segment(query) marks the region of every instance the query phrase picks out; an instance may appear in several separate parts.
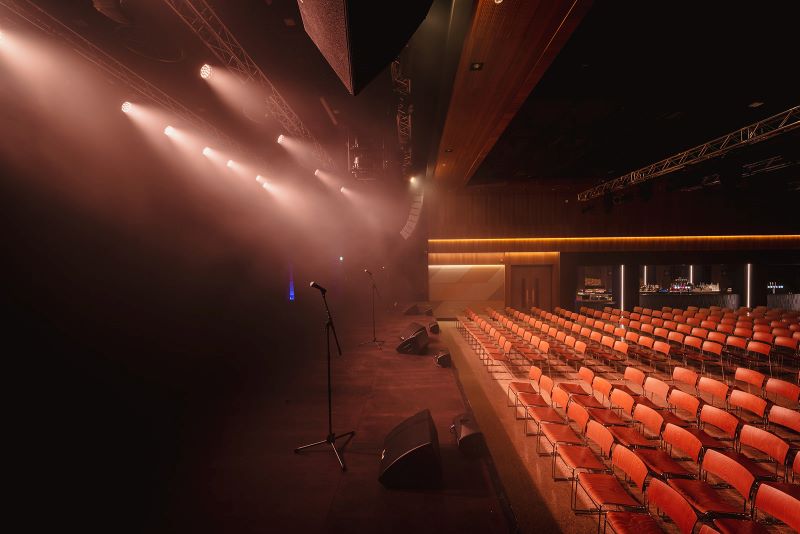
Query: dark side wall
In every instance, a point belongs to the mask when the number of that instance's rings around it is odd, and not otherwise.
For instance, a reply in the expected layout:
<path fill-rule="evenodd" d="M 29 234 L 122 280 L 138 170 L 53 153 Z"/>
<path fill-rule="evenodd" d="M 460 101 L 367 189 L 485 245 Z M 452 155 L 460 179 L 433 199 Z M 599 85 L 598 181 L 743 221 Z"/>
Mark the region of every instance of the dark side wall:
<path fill-rule="evenodd" d="M 669 191 L 666 184 L 654 183 L 645 189 L 633 188 L 616 201 L 611 197 L 585 202 L 577 202 L 577 190 L 568 192 L 537 189 L 521 186 L 489 186 L 450 191 L 438 191 L 429 197 L 429 238 L 537 237 L 679 235 L 790 234 L 800 233 L 800 193 L 780 191 L 754 184 L 741 189 L 725 190 L 722 186 L 695 191 Z"/>

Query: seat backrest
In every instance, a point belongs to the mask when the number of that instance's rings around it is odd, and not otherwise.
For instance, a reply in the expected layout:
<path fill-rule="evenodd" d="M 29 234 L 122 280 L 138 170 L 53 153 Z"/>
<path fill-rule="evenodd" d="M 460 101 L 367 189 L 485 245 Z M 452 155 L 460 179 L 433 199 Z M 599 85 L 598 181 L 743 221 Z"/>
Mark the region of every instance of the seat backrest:
<path fill-rule="evenodd" d="M 733 335 L 739 337 L 746 339 L 751 338 L 753 334 L 753 330 L 749 328 L 743 327 L 738 327 L 738 326 L 734 328 Z"/>
<path fill-rule="evenodd" d="M 684 346 L 695 350 L 700 351 L 702 346 L 703 339 L 698 337 L 692 336 L 686 336 L 684 340 Z"/>
<path fill-rule="evenodd" d="M 752 338 L 754 341 L 750 343 L 758 342 L 770 345 L 774 342 L 774 335 L 770 333 L 766 332 L 754 332 Z M 761 352 L 760 350 L 755 352 Z"/>
<path fill-rule="evenodd" d="M 671 423 L 667 423 L 662 433 L 663 440 L 673 448 L 689 456 L 694 462 L 698 462 L 702 448 L 702 444 L 698 438 L 686 430 Z"/>
<path fill-rule="evenodd" d="M 529 371 L 529 379 L 535 383 L 539 384 L 541 378 L 543 373 L 541 368 L 532 364 Z"/>
<path fill-rule="evenodd" d="M 657 436 L 661 435 L 661 429 L 663 425 L 663 416 L 653 409 L 643 404 L 637 404 L 634 409 L 633 414 L 634 420 L 641 423 L 646 430 L 651 434 Z"/>
<path fill-rule="evenodd" d="M 588 439 L 596 444 L 600 449 L 602 456 L 609 457 L 611 453 L 611 448 L 614 442 L 614 437 L 608 429 L 599 423 L 593 420 L 589 420 L 587 426 L 586 435 Z"/>
<path fill-rule="evenodd" d="M 554 382 L 552 378 L 546 375 L 542 375 L 539 384 L 540 389 L 540 393 L 544 393 L 551 394 L 554 386 Z"/>
<path fill-rule="evenodd" d="M 666 320 L 663 325 L 663 327 L 667 330 L 676 330 L 677 326 L 677 322 L 676 322 L 672 320 Z"/>
<path fill-rule="evenodd" d="M 615 389 L 610 393 L 610 402 L 612 407 L 620 409 L 631 417 L 633 409 L 634 401 L 633 397 L 623 390 Z"/>
<path fill-rule="evenodd" d="M 612 454 L 612 464 L 624 472 L 627 476 L 640 490 L 644 490 L 644 483 L 648 474 L 648 468 L 640 458 L 629 449 L 618 443 L 613 449 Z"/>
<path fill-rule="evenodd" d="M 688 412 L 693 418 L 697 419 L 700 403 L 700 399 L 679 389 L 676 388 L 671 390 L 667 403 L 674 407 Z"/>
<path fill-rule="evenodd" d="M 653 348 L 655 341 L 653 337 L 645 336 L 643 335 L 639 337 L 638 344 L 643 347 L 650 349 Z"/>
<path fill-rule="evenodd" d="M 610 396 L 613 385 L 605 378 L 599 376 L 595 376 L 592 385 L 592 389 L 600 393 L 603 399 L 608 399 Z"/>
<path fill-rule="evenodd" d="M 723 432 L 725 436 L 731 439 L 735 439 L 736 433 L 741 422 L 736 416 L 722 409 L 707 404 L 702 407 L 700 414 L 700 421 L 705 425 L 711 425 Z"/>
<path fill-rule="evenodd" d="M 614 344 L 614 338 L 611 336 L 602 336 L 601 341 L 601 345 L 602 345 L 609 348 L 613 348 Z"/>
<path fill-rule="evenodd" d="M 798 340 L 789 336 L 794 335 L 789 333 L 784 336 L 780 335 L 776 336 L 774 343 L 774 347 L 779 347 L 787 349 L 791 351 L 797 351 L 798 347 Z"/>
<path fill-rule="evenodd" d="M 653 345 L 653 350 L 666 356 L 668 356 L 671 348 L 669 344 L 665 342 L 660 341 L 656 341 Z"/>
<path fill-rule="evenodd" d="M 747 383 L 761 390 L 763 387 L 765 375 L 757 371 L 756 371 L 742 367 L 736 369 L 734 376 L 735 380 Z"/>
<path fill-rule="evenodd" d="M 623 341 L 615 341 L 613 345 L 613 349 L 614 351 L 622 354 L 627 355 L 629 346 L 628 345 L 628 344 Z"/>
<path fill-rule="evenodd" d="M 583 434 L 585 432 L 587 424 L 590 418 L 589 412 L 582 406 L 575 402 L 570 403 L 567 411 L 567 415 L 569 419 L 575 422 L 579 430 L 579 434 Z"/>
<path fill-rule="evenodd" d="M 584 354 L 586 349 L 587 345 L 585 342 L 581 341 L 576 341 L 574 348 L 576 354 Z"/>
<path fill-rule="evenodd" d="M 669 333 L 668 337 L 668 341 L 673 342 L 679 344 L 683 344 L 685 336 L 684 334 L 678 331 L 673 331 Z"/>
<path fill-rule="evenodd" d="M 565 337 L 564 342 L 565 345 L 570 348 L 573 348 L 576 342 L 576 338 L 570 335 L 569 335 Z"/>
<path fill-rule="evenodd" d="M 754 334 L 757 333 L 769 333 L 771 329 L 769 325 L 762 322 L 759 322 L 764 320 L 762 320 L 757 319 L 755 325 L 753 326 L 753 330 Z"/>
<path fill-rule="evenodd" d="M 800 433 L 800 412 L 778 405 L 774 405 L 769 409 L 768 420 L 771 424 L 776 424 Z M 800 475 L 800 471 L 796 471 L 796 475 Z"/>
<path fill-rule="evenodd" d="M 636 333 L 631 331 L 627 331 L 625 335 L 626 342 L 627 341 L 628 341 L 632 343 L 637 343 L 640 336 Z"/>
<path fill-rule="evenodd" d="M 712 341 L 721 344 L 719 345 L 724 345 L 727 337 L 726 334 L 720 331 L 716 331 L 714 332 L 709 332 L 708 337 L 708 341 Z"/>
<path fill-rule="evenodd" d="M 550 348 L 550 344 L 549 343 L 545 341 L 541 341 L 539 344 L 538 349 L 542 354 L 546 354 L 548 353 Z"/>
<path fill-rule="evenodd" d="M 721 356 L 723 346 L 716 342 L 707 340 L 703 342 L 702 346 L 702 350 L 704 353 L 711 354 L 718 356 Z"/>
<path fill-rule="evenodd" d="M 692 507 L 678 492 L 662 481 L 654 478 L 649 484 L 647 492 L 648 502 L 670 518 L 680 530 L 681 534 L 691 534 L 697 522 L 697 516 Z"/>
<path fill-rule="evenodd" d="M 789 449 L 789 444 L 784 440 L 769 432 L 751 425 L 744 425 L 741 430 L 739 438 L 741 445 L 754 448 L 766 454 L 780 465 L 784 466 Z"/>
<path fill-rule="evenodd" d="M 699 392 L 709 394 L 712 399 L 712 403 L 715 398 L 725 401 L 727 397 L 729 386 L 725 383 L 705 376 L 700 378 L 697 387 Z"/>
<path fill-rule="evenodd" d="M 592 331 L 589 336 L 590 340 L 597 343 L 600 343 L 603 337 L 601 333 L 596 331 Z"/>
<path fill-rule="evenodd" d="M 683 383 L 695 388 L 698 380 L 698 374 L 690 369 L 685 368 L 676 366 L 673 370 L 673 381 L 675 381 Z"/>
<path fill-rule="evenodd" d="M 735 335 L 729 335 L 726 340 L 726 347 L 729 349 L 733 349 L 744 350 L 746 347 L 746 339 L 739 337 Z"/>
<path fill-rule="evenodd" d="M 624 372 L 624 379 L 634 383 L 640 386 L 643 386 L 646 376 L 644 372 L 637 368 L 631 366 L 627 366 Z"/>
<path fill-rule="evenodd" d="M 586 367 L 580 367 L 578 374 L 580 379 L 588 385 L 591 386 L 595 373 L 590 369 Z"/>
<path fill-rule="evenodd" d="M 691 336 L 698 337 L 703 339 L 707 338 L 708 332 L 708 330 L 704 328 L 694 327 L 691 331 Z"/>
<path fill-rule="evenodd" d="M 702 465 L 703 470 L 720 478 L 736 489 L 746 502 L 749 500 L 750 492 L 755 479 L 754 475 L 743 466 L 736 461 L 726 456 L 715 450 L 711 449 L 704 454 Z"/>
<path fill-rule="evenodd" d="M 570 399 L 569 393 L 565 390 L 561 388 L 556 388 L 554 387 L 552 391 L 552 403 L 554 407 L 557 406 L 566 409 Z"/>
<path fill-rule="evenodd" d="M 666 328 L 660 327 L 659 328 L 655 328 L 653 335 L 654 337 L 662 339 L 667 339 L 669 334 L 669 332 Z"/>
<path fill-rule="evenodd" d="M 642 324 L 641 328 L 640 329 L 641 332 L 649 334 L 653 334 L 654 330 L 655 330 L 655 326 L 651 324 Z"/>
<path fill-rule="evenodd" d="M 654 377 L 650 376 L 651 377 L 647 377 L 644 383 L 644 391 L 652 396 L 657 396 L 665 400 L 667 399 L 668 394 L 670 387 L 668 384 Z"/>
<path fill-rule="evenodd" d="M 705 320 L 700 322 L 700 328 L 702 328 L 708 330 L 714 330 L 718 323 L 712 320 Z"/>
<path fill-rule="evenodd" d="M 677 325 L 676 331 L 685 335 L 687 335 L 691 333 L 691 331 L 692 327 L 688 324 L 682 323 Z"/>
<path fill-rule="evenodd" d="M 793 497 L 777 488 L 765 484 L 761 484 L 758 489 L 755 500 L 755 507 L 759 510 L 768 514 L 782 521 L 787 525 L 796 531 L 800 533 L 800 514 L 797 509 L 798 501 Z"/>
<path fill-rule="evenodd" d="M 613 335 L 616 337 L 620 338 L 624 338 L 626 332 L 625 328 L 620 327 L 616 327 L 615 329 L 614 327 Z"/>
<path fill-rule="evenodd" d="M 632 319 L 629 325 L 629 328 L 633 329 L 638 331 L 641 327 L 642 326 L 641 322 L 637 319 L 638 320 L 634 320 L 632 316 Z"/>
<path fill-rule="evenodd" d="M 771 393 L 777 396 L 790 400 L 793 406 L 795 406 L 800 398 L 800 386 L 786 381 L 774 378 L 769 378 L 766 383 L 765 389 L 768 395 Z"/>
<path fill-rule="evenodd" d="M 558 331 L 555 336 L 555 339 L 560 342 L 564 342 L 566 338 L 566 333 L 562 331 Z"/>
<path fill-rule="evenodd" d="M 739 390 L 732 390 L 729 401 L 732 406 L 745 410 L 761 417 L 764 417 L 767 401 L 752 394 Z"/>

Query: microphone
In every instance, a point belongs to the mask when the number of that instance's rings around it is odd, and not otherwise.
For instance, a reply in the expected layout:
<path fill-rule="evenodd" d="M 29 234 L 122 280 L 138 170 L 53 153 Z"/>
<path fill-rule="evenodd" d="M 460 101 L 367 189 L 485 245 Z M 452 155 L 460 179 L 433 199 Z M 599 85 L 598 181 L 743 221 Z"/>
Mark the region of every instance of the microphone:
<path fill-rule="evenodd" d="M 324 295 L 327 291 L 324 287 L 313 281 L 309 284 L 311 285 L 309 286 L 320 290 Z"/>
<path fill-rule="evenodd" d="M 371 277 L 372 275 L 372 274 L 369 270 L 365 269 L 364 268 L 364 272 L 370 275 Z"/>

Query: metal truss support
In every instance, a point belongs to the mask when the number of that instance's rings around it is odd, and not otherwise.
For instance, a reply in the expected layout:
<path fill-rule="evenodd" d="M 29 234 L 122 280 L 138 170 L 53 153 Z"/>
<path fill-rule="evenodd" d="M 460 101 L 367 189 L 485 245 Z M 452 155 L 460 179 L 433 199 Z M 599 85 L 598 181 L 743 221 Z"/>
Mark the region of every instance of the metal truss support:
<path fill-rule="evenodd" d="M 238 143 L 175 99 L 139 75 L 35 4 L 28 0 L 0 0 L 0 6 L 44 32 L 65 41 L 73 50 L 105 72 L 125 84 L 145 98 L 173 114 L 198 131 L 209 135 L 219 142 L 222 148 L 238 153 L 243 153 Z"/>
<path fill-rule="evenodd" d="M 252 59 L 205 0 L 163 0 L 178 16 L 202 41 L 217 58 L 222 63 L 242 80 L 257 83 L 266 90 L 265 101 L 268 113 L 278 121 L 285 134 L 303 139 L 311 143 L 317 159 L 324 168 L 334 171 L 335 165 L 333 161 L 259 67 Z"/>
<path fill-rule="evenodd" d="M 578 201 L 587 201 L 613 191 L 623 189 L 709 159 L 720 156 L 737 148 L 763 141 L 794 129 L 800 126 L 800 105 L 723 136 L 617 178 L 606 182 L 578 194 Z"/>
<path fill-rule="evenodd" d="M 411 88 L 411 80 L 403 76 L 401 69 L 400 59 L 395 59 L 391 65 L 391 72 L 393 83 L 393 90 L 398 96 L 396 120 L 398 140 L 400 145 L 401 165 L 402 171 L 406 174 L 412 163 L 412 150 L 411 139 L 413 106 L 410 102 Z"/>

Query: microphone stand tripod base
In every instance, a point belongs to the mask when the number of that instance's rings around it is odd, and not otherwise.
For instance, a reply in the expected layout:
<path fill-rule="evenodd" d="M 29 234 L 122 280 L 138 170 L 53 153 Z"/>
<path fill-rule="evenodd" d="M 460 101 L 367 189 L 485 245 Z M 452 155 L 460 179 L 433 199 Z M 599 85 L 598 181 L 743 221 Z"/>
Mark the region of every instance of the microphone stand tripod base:
<path fill-rule="evenodd" d="M 296 454 L 306 449 L 327 444 L 331 447 L 341 467 L 342 471 L 346 471 L 347 469 L 341 454 L 335 444 L 336 440 L 346 437 L 350 440 L 355 434 L 355 430 L 338 435 L 330 434 L 323 440 L 298 447 L 293 450 Z"/>

